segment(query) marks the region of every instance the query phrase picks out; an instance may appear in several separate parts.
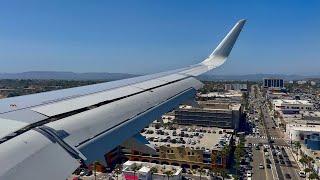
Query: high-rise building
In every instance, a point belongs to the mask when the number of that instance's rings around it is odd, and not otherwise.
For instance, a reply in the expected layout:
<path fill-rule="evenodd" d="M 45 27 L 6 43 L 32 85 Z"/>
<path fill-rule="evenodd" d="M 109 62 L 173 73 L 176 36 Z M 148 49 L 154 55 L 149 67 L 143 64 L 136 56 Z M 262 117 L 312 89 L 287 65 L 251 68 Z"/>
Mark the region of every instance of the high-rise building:
<path fill-rule="evenodd" d="M 284 86 L 284 80 L 279 78 L 264 78 L 263 81 L 263 86 L 264 88 L 277 89 L 282 89 Z"/>

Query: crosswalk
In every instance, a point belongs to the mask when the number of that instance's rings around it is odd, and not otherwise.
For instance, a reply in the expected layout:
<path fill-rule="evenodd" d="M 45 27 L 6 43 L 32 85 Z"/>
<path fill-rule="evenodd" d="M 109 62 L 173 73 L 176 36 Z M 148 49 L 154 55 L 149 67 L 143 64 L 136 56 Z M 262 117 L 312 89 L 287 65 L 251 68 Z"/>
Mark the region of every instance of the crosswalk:
<path fill-rule="evenodd" d="M 267 136 L 258 136 L 252 135 L 248 135 L 247 138 L 254 138 L 267 139 Z M 283 138 L 274 137 L 270 137 L 270 139 L 274 140 L 278 139 L 282 139 Z"/>
<path fill-rule="evenodd" d="M 279 147 L 280 149 L 284 148 L 285 149 L 290 149 L 290 146 L 286 146 L 276 145 L 273 147 Z M 260 145 L 258 144 L 252 143 L 253 147 L 254 146 Z M 265 145 L 263 146 L 268 146 L 269 148 L 269 145 Z"/>

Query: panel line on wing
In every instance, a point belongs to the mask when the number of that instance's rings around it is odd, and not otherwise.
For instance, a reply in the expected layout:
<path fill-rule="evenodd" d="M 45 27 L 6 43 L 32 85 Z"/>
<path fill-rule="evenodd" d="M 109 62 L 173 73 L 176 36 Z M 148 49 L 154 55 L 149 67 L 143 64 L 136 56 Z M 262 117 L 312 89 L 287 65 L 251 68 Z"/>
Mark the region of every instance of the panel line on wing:
<path fill-rule="evenodd" d="M 158 88 L 164 86 L 189 78 L 190 77 L 186 77 L 181 79 L 180 79 L 170 82 L 157 86 L 147 89 L 128 95 L 110 100 L 100 102 L 94 105 L 75 110 L 61 114 L 53 116 L 43 120 L 39 121 L 35 123 L 30 124 L 14 132 L 14 136 L 6 136 L 1 139 L 0 144 L 25 132 L 36 127 L 41 126 L 50 122 L 56 121 L 60 119 L 74 115 L 89 110 L 108 104 L 112 102 L 118 101 L 122 99 L 126 98 L 139 94 Z"/>

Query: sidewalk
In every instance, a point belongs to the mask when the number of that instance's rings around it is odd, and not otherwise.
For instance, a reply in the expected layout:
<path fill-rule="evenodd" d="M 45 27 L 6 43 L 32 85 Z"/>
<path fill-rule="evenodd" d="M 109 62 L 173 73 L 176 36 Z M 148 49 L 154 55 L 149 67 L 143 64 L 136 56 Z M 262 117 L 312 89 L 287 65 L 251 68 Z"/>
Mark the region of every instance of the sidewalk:
<path fill-rule="evenodd" d="M 301 155 L 298 155 L 294 152 L 293 151 L 290 147 L 290 152 L 292 153 L 290 153 L 296 162 L 300 170 L 300 171 L 304 169 L 304 167 L 302 163 L 301 164 L 299 160 L 301 159 Z"/>

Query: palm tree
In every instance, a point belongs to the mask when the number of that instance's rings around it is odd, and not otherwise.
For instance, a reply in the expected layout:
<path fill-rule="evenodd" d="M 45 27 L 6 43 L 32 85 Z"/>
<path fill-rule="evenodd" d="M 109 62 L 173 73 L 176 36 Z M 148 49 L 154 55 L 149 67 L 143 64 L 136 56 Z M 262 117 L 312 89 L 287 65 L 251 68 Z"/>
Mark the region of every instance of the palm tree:
<path fill-rule="evenodd" d="M 169 177 L 173 176 L 173 171 L 169 170 L 163 173 L 166 174 L 168 179 L 169 180 Z"/>
<path fill-rule="evenodd" d="M 222 164 L 225 158 L 226 161 L 228 161 L 228 156 L 230 152 L 230 150 L 229 146 L 226 145 L 226 147 L 225 145 L 221 152 Z"/>
<path fill-rule="evenodd" d="M 309 176 L 309 179 L 319 179 L 319 178 L 318 174 L 313 171 Z"/>
<path fill-rule="evenodd" d="M 158 168 L 154 166 L 150 169 L 151 175 L 151 179 L 153 179 L 153 174 L 158 172 Z"/>
<path fill-rule="evenodd" d="M 223 178 L 223 180 L 227 177 L 228 177 L 226 170 L 222 168 L 216 168 L 213 170 Z"/>
<path fill-rule="evenodd" d="M 299 161 L 304 167 L 305 169 L 307 162 L 307 161 L 304 155 Z"/>
<path fill-rule="evenodd" d="M 117 179 L 118 180 L 118 175 L 122 173 L 122 166 L 119 164 L 117 164 L 115 168 L 115 172 Z"/>
<path fill-rule="evenodd" d="M 227 176 L 228 178 L 228 175 L 225 169 L 220 169 L 220 173 L 223 179 L 224 180 Z"/>
<path fill-rule="evenodd" d="M 306 174 L 307 174 L 313 170 L 309 168 L 305 168 L 304 171 Z"/>
<path fill-rule="evenodd" d="M 94 170 L 94 179 L 96 180 L 96 166 L 100 163 L 98 161 L 94 161 L 93 165 L 94 167 L 93 166 Z"/>
<path fill-rule="evenodd" d="M 198 170 L 200 174 L 200 180 L 201 180 L 202 174 L 204 173 L 204 169 L 202 167 L 198 169 Z"/>
<path fill-rule="evenodd" d="M 211 169 L 209 169 L 209 173 L 210 177 L 212 177 L 214 173 L 215 172 Z"/>
<path fill-rule="evenodd" d="M 134 173 L 134 180 L 136 180 L 136 170 L 137 172 L 140 168 L 135 162 L 131 167 L 131 169 Z"/>
<path fill-rule="evenodd" d="M 313 158 L 312 158 L 308 156 L 306 156 L 306 160 L 309 168 L 312 169 L 311 166 L 312 161 L 313 163 Z"/>
<path fill-rule="evenodd" d="M 297 140 L 294 144 L 295 147 L 297 152 L 296 151 L 297 155 L 299 155 L 299 150 L 301 147 L 301 143 L 298 141 Z"/>

